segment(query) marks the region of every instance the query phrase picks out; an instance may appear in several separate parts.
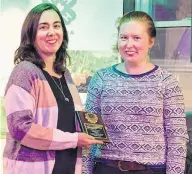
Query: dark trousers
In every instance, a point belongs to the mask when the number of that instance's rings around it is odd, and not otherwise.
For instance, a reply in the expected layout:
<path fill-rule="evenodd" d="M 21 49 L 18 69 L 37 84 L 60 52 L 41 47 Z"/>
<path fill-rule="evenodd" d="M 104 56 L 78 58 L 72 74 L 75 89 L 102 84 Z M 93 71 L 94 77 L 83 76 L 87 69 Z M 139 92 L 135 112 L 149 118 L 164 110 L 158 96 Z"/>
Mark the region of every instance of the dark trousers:
<path fill-rule="evenodd" d="M 96 165 L 95 165 L 93 174 L 166 174 L 166 169 L 164 168 L 149 168 L 145 170 L 139 171 L 121 171 L 117 168 L 109 166 L 108 166 L 104 163 L 96 163 Z"/>

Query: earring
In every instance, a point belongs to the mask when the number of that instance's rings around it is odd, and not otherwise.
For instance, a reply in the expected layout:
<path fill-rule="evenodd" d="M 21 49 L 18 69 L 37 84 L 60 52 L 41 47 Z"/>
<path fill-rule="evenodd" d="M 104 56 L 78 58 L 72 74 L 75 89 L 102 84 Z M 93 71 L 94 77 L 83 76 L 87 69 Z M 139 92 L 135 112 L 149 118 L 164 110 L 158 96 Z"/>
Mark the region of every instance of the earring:
<path fill-rule="evenodd" d="M 151 49 L 149 47 L 148 54 L 149 56 L 151 53 Z"/>

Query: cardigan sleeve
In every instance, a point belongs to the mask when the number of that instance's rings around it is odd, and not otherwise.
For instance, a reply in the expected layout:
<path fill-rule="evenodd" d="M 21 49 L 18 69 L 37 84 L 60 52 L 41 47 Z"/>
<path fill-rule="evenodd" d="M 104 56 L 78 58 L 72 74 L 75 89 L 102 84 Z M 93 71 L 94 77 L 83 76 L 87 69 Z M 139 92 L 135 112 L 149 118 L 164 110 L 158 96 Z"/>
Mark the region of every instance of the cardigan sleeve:
<path fill-rule="evenodd" d="M 85 106 L 85 110 L 89 112 L 97 114 L 101 114 L 101 100 L 102 86 L 103 84 L 102 79 L 98 71 L 92 78 L 90 82 L 88 87 L 87 98 Z M 83 164 L 82 168 L 83 174 L 92 174 L 93 172 L 94 165 L 94 161 L 93 161 L 95 156 L 98 149 L 98 147 L 97 145 L 93 145 L 89 148 L 84 148 L 83 151 Z"/>
<path fill-rule="evenodd" d="M 45 127 L 39 124 L 36 124 L 35 117 L 40 96 L 38 88 L 39 88 L 37 81 L 39 80 L 38 74 L 35 72 L 39 69 L 34 65 L 30 63 L 22 62 L 15 67 L 9 79 L 5 93 L 4 100 L 4 104 L 6 115 L 8 128 L 8 132 L 15 140 L 20 142 L 23 145 L 32 148 L 40 150 L 58 150 L 72 148 L 76 148 L 78 139 L 78 134 L 74 133 L 64 132 L 55 128 L 51 127 Z M 42 103 L 45 101 L 42 98 Z M 46 117 L 46 114 L 41 117 Z M 42 88 L 41 91 L 46 89 Z M 49 112 L 47 109 L 47 115 Z M 44 107 L 40 109 L 45 109 Z"/>
<path fill-rule="evenodd" d="M 65 75 L 64 73 L 67 83 L 68 86 L 73 99 L 74 104 L 75 108 L 76 111 L 80 111 L 83 110 L 83 105 L 79 94 L 77 88 L 74 83 L 73 79 L 72 79 L 70 71 L 67 69 L 66 68 Z"/>
<path fill-rule="evenodd" d="M 182 93 L 177 81 L 176 80 L 173 76 L 169 74 L 164 80 L 165 85 L 164 102 L 164 115 L 165 135 L 167 144 L 166 161 L 166 173 L 169 174 L 184 174 L 185 168 L 185 164 L 187 147 L 186 146 L 188 138 L 187 131 L 185 114 L 184 109 L 184 101 Z"/>

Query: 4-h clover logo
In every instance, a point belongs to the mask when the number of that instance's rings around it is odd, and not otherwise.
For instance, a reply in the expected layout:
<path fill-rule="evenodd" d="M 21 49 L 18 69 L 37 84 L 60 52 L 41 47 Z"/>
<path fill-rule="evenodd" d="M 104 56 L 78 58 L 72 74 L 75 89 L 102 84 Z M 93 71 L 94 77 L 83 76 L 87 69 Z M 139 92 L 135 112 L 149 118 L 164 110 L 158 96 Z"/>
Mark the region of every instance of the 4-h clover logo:
<path fill-rule="evenodd" d="M 72 10 L 72 7 L 76 4 L 77 0 L 41 0 L 45 3 L 50 2 L 48 3 L 52 3 L 57 6 L 61 13 L 63 17 L 64 21 L 66 25 L 70 24 L 76 17 L 76 13 Z"/>

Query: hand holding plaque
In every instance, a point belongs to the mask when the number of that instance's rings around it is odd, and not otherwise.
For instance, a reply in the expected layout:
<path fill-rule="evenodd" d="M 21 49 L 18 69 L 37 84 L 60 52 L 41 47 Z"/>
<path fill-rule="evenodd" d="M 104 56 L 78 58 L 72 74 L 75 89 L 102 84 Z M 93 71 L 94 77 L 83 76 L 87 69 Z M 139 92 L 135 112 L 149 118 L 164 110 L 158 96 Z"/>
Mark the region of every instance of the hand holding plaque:
<path fill-rule="evenodd" d="M 94 137 L 95 139 L 100 140 L 104 142 L 110 142 L 110 141 L 107 134 L 103 121 L 100 115 L 98 115 L 83 111 L 76 111 L 76 115 L 80 125 L 81 131 L 86 133 Z"/>

